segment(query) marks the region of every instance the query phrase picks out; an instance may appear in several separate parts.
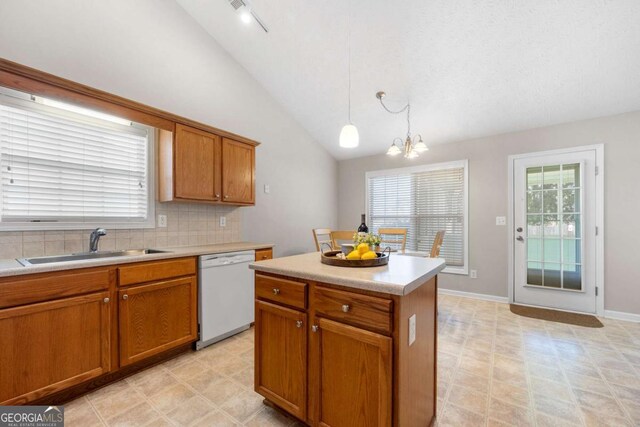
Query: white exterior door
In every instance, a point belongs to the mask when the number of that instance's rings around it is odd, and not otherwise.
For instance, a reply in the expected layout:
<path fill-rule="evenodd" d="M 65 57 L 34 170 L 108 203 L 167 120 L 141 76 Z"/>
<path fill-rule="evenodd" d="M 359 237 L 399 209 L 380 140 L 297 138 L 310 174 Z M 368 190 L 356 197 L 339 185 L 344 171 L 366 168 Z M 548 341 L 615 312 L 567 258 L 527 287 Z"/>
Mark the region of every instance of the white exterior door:
<path fill-rule="evenodd" d="M 586 149 L 581 151 L 517 158 L 513 162 L 514 182 L 514 234 L 514 303 L 596 314 L 596 149 Z"/>

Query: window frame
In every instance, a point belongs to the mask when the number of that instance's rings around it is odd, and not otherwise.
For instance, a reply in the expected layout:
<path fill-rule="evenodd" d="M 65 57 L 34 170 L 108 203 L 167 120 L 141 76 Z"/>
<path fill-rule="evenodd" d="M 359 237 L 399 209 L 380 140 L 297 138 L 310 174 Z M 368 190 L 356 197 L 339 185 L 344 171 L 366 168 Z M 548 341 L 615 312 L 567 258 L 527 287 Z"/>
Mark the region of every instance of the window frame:
<path fill-rule="evenodd" d="M 463 208 L 463 228 L 463 266 L 448 266 L 441 272 L 450 274 L 465 275 L 469 275 L 469 182 L 468 159 L 439 163 L 418 165 L 399 168 L 370 171 L 365 172 L 365 211 L 367 214 L 367 218 L 371 218 L 371 214 L 369 211 L 369 202 L 370 198 L 369 191 L 369 179 L 374 177 L 416 173 L 459 168 L 463 168 L 464 185 Z"/>
<path fill-rule="evenodd" d="M 41 222 L 21 221 L 0 221 L 0 231 L 46 231 L 69 230 L 86 230 L 100 227 L 114 229 L 146 229 L 155 228 L 155 185 L 156 179 L 155 162 L 156 156 L 155 149 L 156 145 L 157 131 L 155 127 L 135 122 L 131 126 L 147 130 L 147 217 L 143 220 L 135 220 L 128 218 L 119 220 L 112 218 L 92 219 L 88 221 L 64 221 L 64 217 L 57 221 L 45 221 Z M 77 118 L 87 123 L 95 123 L 101 126 L 111 126 L 105 120 L 68 111 L 60 110 L 60 116 Z M 20 98 L 12 99 L 4 98 L 5 103 L 14 107 L 30 109 L 25 103 L 30 102 Z M 39 110 L 40 106 L 34 105 L 32 109 Z M 9 88 L 5 88 L 14 93 L 19 92 Z M 20 93 L 29 97 L 29 93 L 21 92 Z M 3 188 L 0 185 L 0 196 Z M 0 197 L 0 204 L 3 199 Z"/>

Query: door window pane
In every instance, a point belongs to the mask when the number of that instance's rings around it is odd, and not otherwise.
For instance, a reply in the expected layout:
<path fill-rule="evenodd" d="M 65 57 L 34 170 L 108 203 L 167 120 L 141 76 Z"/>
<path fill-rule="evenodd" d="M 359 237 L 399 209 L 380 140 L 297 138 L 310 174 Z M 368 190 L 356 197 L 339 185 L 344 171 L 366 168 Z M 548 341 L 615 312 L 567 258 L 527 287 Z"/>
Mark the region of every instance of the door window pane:
<path fill-rule="evenodd" d="M 568 164 L 562 165 L 562 188 L 571 188 L 580 187 L 580 164 L 578 163 L 576 164 Z"/>
<path fill-rule="evenodd" d="M 550 262 L 561 263 L 561 239 L 544 239 L 544 257 L 543 259 L 545 263 Z"/>
<path fill-rule="evenodd" d="M 527 266 L 527 284 L 559 289 L 582 290 L 581 269 L 581 241 L 582 236 L 581 221 L 581 192 L 580 183 L 581 166 L 578 162 L 573 164 L 555 165 L 527 168 L 526 172 L 527 188 L 527 241 L 526 254 Z"/>
<path fill-rule="evenodd" d="M 536 190 L 542 190 L 542 167 L 535 167 L 533 168 L 528 168 L 526 174 L 527 172 L 527 190 L 531 191 Z"/>
<path fill-rule="evenodd" d="M 561 178 L 560 169 L 560 165 L 555 165 L 551 166 L 543 166 L 543 187 L 545 190 L 558 189 L 560 186 Z"/>
<path fill-rule="evenodd" d="M 563 265 L 562 280 L 564 289 L 578 290 L 582 290 L 582 282 L 581 265 L 567 265 Z"/>
<path fill-rule="evenodd" d="M 542 238 L 528 238 L 527 241 L 527 259 L 530 261 L 543 261 L 542 254 Z"/>
<path fill-rule="evenodd" d="M 543 286 L 546 287 L 561 288 L 561 264 L 549 263 L 545 262 L 543 265 Z"/>
<path fill-rule="evenodd" d="M 543 192 L 543 213 L 558 213 L 558 191 L 554 190 L 547 190 Z"/>
<path fill-rule="evenodd" d="M 536 262 L 528 262 L 527 277 L 527 284 L 532 285 L 538 286 L 542 286 L 542 263 Z"/>

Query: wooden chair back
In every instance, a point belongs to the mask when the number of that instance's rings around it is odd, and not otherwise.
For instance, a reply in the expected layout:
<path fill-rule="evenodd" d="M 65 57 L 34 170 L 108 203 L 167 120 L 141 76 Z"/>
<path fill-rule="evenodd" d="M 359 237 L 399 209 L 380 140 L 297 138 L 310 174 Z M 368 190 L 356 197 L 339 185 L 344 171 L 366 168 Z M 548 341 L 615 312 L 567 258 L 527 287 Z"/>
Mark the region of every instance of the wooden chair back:
<path fill-rule="evenodd" d="M 381 228 L 377 231 L 381 238 L 381 249 L 383 249 L 387 246 L 394 245 L 394 246 L 398 245 L 399 246 L 398 250 L 402 252 L 405 251 L 407 235 L 407 229 L 403 228 Z"/>
<path fill-rule="evenodd" d="M 341 231 L 331 231 L 331 238 L 332 246 L 335 250 L 339 250 L 341 247 L 341 243 L 353 243 L 353 236 L 356 232 L 352 230 Z"/>
<path fill-rule="evenodd" d="M 441 246 L 442 246 L 445 233 L 445 230 L 441 230 L 436 233 L 430 254 L 430 258 L 435 258 L 439 257 Z"/>
<path fill-rule="evenodd" d="M 316 229 L 312 229 L 314 241 L 316 246 L 316 251 L 321 251 L 321 244 L 326 243 L 332 245 L 331 233 L 331 229 L 327 228 L 318 228 Z"/>

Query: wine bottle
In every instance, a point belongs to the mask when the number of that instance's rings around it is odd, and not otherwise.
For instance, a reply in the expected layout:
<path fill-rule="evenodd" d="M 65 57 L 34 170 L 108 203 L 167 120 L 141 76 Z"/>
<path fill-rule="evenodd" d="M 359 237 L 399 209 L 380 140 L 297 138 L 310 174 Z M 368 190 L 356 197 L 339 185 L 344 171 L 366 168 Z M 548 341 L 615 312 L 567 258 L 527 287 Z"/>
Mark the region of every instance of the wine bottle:
<path fill-rule="evenodd" d="M 360 235 L 364 235 L 368 233 L 370 231 L 369 230 L 365 222 L 365 214 L 361 214 L 361 223 L 357 230 L 357 231 L 359 234 Z"/>

